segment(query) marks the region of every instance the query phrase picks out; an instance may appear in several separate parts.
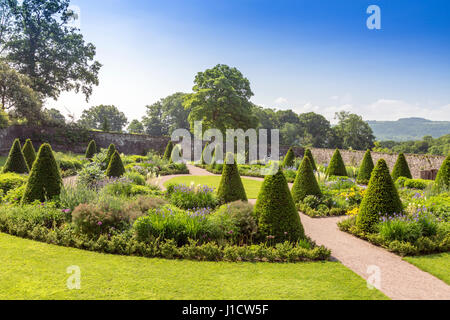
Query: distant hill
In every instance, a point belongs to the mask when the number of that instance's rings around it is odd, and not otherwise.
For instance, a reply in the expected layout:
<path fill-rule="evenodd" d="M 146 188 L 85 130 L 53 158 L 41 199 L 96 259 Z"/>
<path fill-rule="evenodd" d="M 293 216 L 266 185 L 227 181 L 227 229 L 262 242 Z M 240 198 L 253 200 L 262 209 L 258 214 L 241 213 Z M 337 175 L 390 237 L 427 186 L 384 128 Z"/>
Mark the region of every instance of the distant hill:
<path fill-rule="evenodd" d="M 420 140 L 425 136 L 432 136 L 434 139 L 450 133 L 450 121 L 433 121 L 421 118 L 403 118 L 396 121 L 367 121 L 373 131 L 375 136 L 378 141 L 385 141 L 390 140 L 397 141 Z"/>

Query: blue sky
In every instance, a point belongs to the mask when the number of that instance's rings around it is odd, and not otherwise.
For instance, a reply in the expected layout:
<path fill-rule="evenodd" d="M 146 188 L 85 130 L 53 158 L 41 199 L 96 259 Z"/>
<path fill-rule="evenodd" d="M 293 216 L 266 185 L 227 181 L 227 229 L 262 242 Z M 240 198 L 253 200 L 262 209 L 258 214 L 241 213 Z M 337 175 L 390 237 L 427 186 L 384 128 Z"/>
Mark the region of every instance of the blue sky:
<path fill-rule="evenodd" d="M 130 121 L 135 118 L 140 119 L 145 111 L 145 106 L 177 91 L 191 92 L 195 74 L 220 63 L 236 67 L 249 79 L 254 93 L 253 102 L 260 105 L 280 109 L 292 109 L 299 113 L 313 111 L 322 114 L 332 121 L 335 111 L 345 110 L 360 114 L 367 120 L 396 120 L 401 117 L 419 116 L 435 120 L 450 120 L 450 1 L 397 0 L 383 1 L 341 0 L 296 0 L 164 0 L 151 1 L 135 0 L 74 0 L 70 2 L 80 9 L 79 25 L 86 40 L 97 46 L 97 59 L 104 65 L 100 72 L 100 85 L 96 87 L 89 103 L 85 102 L 82 96 L 71 93 L 63 94 L 58 101 L 49 101 L 47 106 L 80 116 L 83 109 L 99 104 L 114 104 L 126 114 Z M 381 10 L 381 30 L 369 30 L 366 25 L 368 5 L 377 4 Z"/>

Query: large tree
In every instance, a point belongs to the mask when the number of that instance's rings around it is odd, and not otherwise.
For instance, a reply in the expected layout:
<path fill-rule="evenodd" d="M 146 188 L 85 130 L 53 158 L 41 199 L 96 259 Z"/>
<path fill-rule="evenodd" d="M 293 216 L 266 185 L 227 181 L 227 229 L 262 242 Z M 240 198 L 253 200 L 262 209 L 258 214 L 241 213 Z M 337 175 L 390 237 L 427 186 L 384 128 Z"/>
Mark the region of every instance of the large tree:
<path fill-rule="evenodd" d="M 301 135 L 301 141 L 303 145 L 321 148 L 327 147 L 330 134 L 330 123 L 323 115 L 317 114 L 313 112 L 305 113 L 299 115 L 299 123 Z"/>
<path fill-rule="evenodd" d="M 52 109 L 44 109 L 43 115 L 44 113 L 44 118 L 48 123 L 58 125 L 64 125 L 66 122 L 66 120 L 63 114 L 58 110 L 54 108 L 50 108 Z"/>
<path fill-rule="evenodd" d="M 363 120 L 361 116 L 347 112 L 343 111 L 342 112 L 336 113 L 336 117 L 339 121 L 338 125 L 333 128 L 340 139 L 342 140 L 343 148 L 347 149 L 364 150 L 371 149 L 374 145 L 375 138 L 373 132 L 368 123 Z"/>
<path fill-rule="evenodd" d="M 193 93 L 186 96 L 184 104 L 185 108 L 190 110 L 189 121 L 192 129 L 195 121 L 202 121 L 204 130 L 212 128 L 216 128 L 224 132 L 229 128 L 239 128 L 245 130 L 252 127 L 256 127 L 257 123 L 257 119 L 252 113 L 252 105 L 249 100 L 253 95 L 250 86 L 249 80 L 243 76 L 239 70 L 235 68 L 231 68 L 226 65 L 220 64 L 197 74 L 194 81 Z"/>
<path fill-rule="evenodd" d="M 92 92 L 93 86 L 98 85 L 98 74 L 101 64 L 94 60 L 96 49 L 92 43 L 85 43 L 83 37 L 77 28 L 70 26 L 71 21 L 77 18 L 75 13 L 69 9 L 70 0 L 3 0 L 1 19 L 8 17 L 7 23 L 2 24 L 0 50 L 7 60 L 16 70 L 30 78 L 32 88 L 41 95 L 42 99 L 50 97 L 56 99 L 62 91 L 68 91 L 83 92 L 87 101 Z"/>
<path fill-rule="evenodd" d="M 132 120 L 128 126 L 127 130 L 129 133 L 140 134 L 144 133 L 144 127 L 141 122 L 135 119 L 133 120 Z"/>
<path fill-rule="evenodd" d="M 105 122 L 109 131 L 121 132 L 123 128 L 127 123 L 127 119 L 124 113 L 119 111 L 116 106 L 110 105 L 99 105 L 83 111 L 82 115 L 79 121 L 79 124 L 87 128 L 101 130 L 105 128 Z"/>

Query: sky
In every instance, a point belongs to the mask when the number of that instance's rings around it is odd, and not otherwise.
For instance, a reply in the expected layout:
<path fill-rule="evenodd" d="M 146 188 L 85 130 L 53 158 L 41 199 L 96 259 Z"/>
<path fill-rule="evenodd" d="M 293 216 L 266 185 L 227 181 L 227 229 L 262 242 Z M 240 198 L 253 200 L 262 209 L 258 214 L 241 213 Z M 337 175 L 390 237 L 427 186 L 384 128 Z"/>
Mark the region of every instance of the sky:
<path fill-rule="evenodd" d="M 147 106 L 175 92 L 191 92 L 195 74 L 219 64 L 225 64 L 238 69 L 249 79 L 254 95 L 251 100 L 258 105 L 284 110 L 291 109 L 298 113 L 311 112 L 320 113 L 334 123 L 334 113 L 343 110 L 362 115 L 365 120 L 394 120 L 407 117 L 422 117 L 432 120 L 450 120 L 450 0 L 389 0 L 383 1 L 335 0 L 146 0 L 72 0 L 73 9 L 79 13 L 78 25 L 86 41 L 93 43 L 97 49 L 96 59 L 103 64 L 99 77 L 99 84 L 88 103 L 81 94 L 63 93 L 57 101 L 49 100 L 45 106 L 79 117 L 84 109 L 101 104 L 113 104 L 126 114 L 129 120 L 142 118 Z M 380 7 L 381 29 L 369 29 L 366 22 L 371 15 L 366 12 L 370 4 Z"/>

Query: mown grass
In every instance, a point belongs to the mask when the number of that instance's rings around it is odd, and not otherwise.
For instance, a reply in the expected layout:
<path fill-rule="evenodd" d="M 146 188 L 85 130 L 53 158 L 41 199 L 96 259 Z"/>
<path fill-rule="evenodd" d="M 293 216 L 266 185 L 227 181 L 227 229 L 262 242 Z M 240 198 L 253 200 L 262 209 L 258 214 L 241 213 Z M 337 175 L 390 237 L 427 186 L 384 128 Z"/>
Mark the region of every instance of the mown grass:
<path fill-rule="evenodd" d="M 421 256 L 405 257 L 404 260 L 405 260 L 421 269 L 422 270 L 427 272 L 435 276 L 450 285 L 450 253 L 443 253 L 439 254 Z"/>
<path fill-rule="evenodd" d="M 320 262 L 289 264 L 204 262 L 140 258 L 102 254 L 75 249 L 55 246 L 14 237 L 0 233 L 0 299 L 197 299 L 201 300 L 208 299 L 387 299 L 380 291 L 368 289 L 364 280 L 338 262 Z M 66 285 L 69 275 L 66 268 L 73 265 L 81 267 L 81 290 L 69 290 Z"/>

